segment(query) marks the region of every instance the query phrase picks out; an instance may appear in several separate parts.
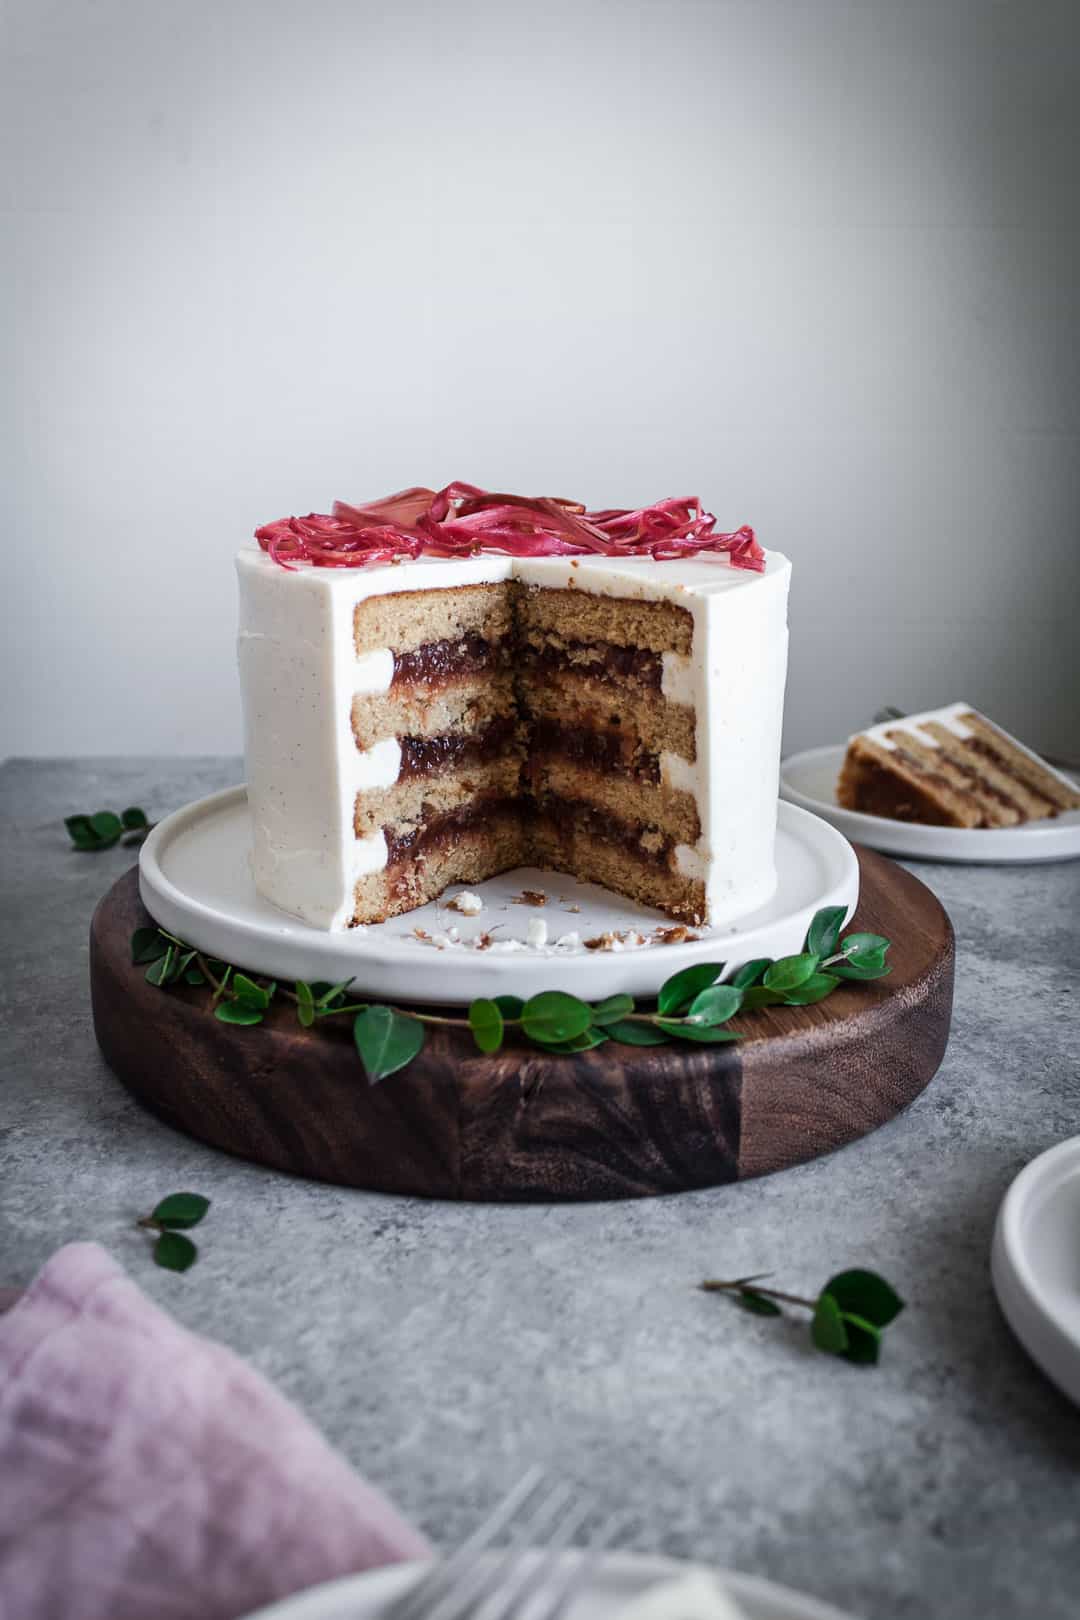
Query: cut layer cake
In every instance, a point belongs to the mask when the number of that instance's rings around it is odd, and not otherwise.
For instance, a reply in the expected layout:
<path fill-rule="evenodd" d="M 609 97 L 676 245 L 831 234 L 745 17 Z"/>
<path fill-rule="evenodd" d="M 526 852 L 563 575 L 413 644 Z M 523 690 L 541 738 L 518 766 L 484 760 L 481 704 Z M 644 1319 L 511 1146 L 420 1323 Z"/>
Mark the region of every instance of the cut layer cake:
<path fill-rule="evenodd" d="M 773 893 L 777 782 L 787 643 L 788 560 L 758 547 L 749 530 L 718 536 L 696 502 L 667 502 L 639 513 L 588 513 L 570 503 L 520 502 L 457 485 L 448 492 L 413 491 L 367 508 L 337 508 L 333 519 L 288 520 L 259 532 L 260 546 L 240 552 L 240 663 L 256 888 L 274 904 L 316 926 L 332 929 L 379 921 L 436 899 L 450 883 L 472 884 L 519 865 L 539 866 L 592 881 L 689 923 L 720 923 L 752 911 Z M 478 531 L 467 526 L 474 512 L 486 520 Z"/>

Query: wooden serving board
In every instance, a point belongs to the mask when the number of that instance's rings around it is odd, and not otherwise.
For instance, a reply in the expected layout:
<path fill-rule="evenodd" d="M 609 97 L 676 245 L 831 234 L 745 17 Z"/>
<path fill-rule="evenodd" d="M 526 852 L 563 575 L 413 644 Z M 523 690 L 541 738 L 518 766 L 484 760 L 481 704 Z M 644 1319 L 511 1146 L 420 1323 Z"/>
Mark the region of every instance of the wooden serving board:
<path fill-rule="evenodd" d="M 578 1055 L 549 1056 L 524 1043 L 484 1057 L 465 1033 L 432 1027 L 424 1051 L 409 1067 L 372 1088 L 364 1078 L 346 1020 L 303 1031 L 290 1004 L 280 1003 L 258 1028 L 228 1027 L 209 1015 L 206 991 L 184 987 L 156 990 L 130 960 L 130 935 L 148 920 L 132 870 L 103 898 L 92 921 L 90 950 L 93 1015 L 100 1048 L 120 1081 L 166 1122 L 230 1153 L 296 1174 L 379 1191 L 473 1200 L 588 1199 L 645 1196 L 713 1185 L 785 1168 L 840 1147 L 890 1120 L 919 1094 L 936 1072 L 946 1047 L 952 1004 L 954 945 L 949 918 L 928 888 L 886 858 L 859 847 L 861 898 L 853 928 L 885 934 L 893 941 L 888 979 L 843 987 L 815 1007 L 764 1009 L 746 1017 L 747 1038 L 736 1045 L 638 1048 L 612 1043 Z"/>

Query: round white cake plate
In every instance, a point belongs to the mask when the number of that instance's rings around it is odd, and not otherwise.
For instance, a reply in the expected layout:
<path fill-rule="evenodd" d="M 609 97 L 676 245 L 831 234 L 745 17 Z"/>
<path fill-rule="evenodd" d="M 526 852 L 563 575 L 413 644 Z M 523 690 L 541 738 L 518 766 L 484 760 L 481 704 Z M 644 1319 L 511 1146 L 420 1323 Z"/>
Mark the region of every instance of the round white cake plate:
<path fill-rule="evenodd" d="M 1078 1135 L 1046 1151 L 1025 1167 L 1010 1186 L 999 1211 L 992 1245 L 991 1270 L 994 1288 L 1006 1319 L 1025 1349 L 1045 1373 L 1073 1401 L 1080 1405 L 1080 1139 Z"/>
<path fill-rule="evenodd" d="M 423 1574 L 425 1564 L 400 1564 L 329 1582 L 249 1614 L 246 1620 L 375 1620 Z M 568 1609 L 565 1620 L 616 1620 L 628 1605 L 651 1587 L 686 1576 L 696 1566 L 666 1558 L 617 1552 L 603 1555 Z M 716 1569 L 715 1576 L 737 1608 L 741 1620 L 851 1620 L 835 1608 L 761 1578 Z M 543 1605 L 544 1588 L 521 1607 L 520 1620 L 529 1620 L 529 1611 Z M 678 1620 L 678 1613 L 673 1609 L 672 1620 Z"/>
<path fill-rule="evenodd" d="M 513 994 L 524 997 L 552 988 L 595 999 L 620 991 L 649 997 L 669 975 L 694 962 L 723 961 L 729 974 L 748 959 L 794 954 L 801 949 L 810 920 L 819 907 L 845 905 L 850 917 L 858 900 L 858 862 L 848 842 L 822 820 L 789 805 L 779 804 L 776 852 L 779 882 L 771 901 L 732 926 L 690 931 L 698 937 L 666 945 L 649 940 L 657 929 L 671 926 L 670 919 L 600 888 L 532 868 L 520 868 L 473 886 L 484 905 L 478 916 L 461 915 L 447 904 L 463 889 L 454 885 L 440 900 L 383 923 L 334 932 L 319 930 L 282 912 L 256 894 L 252 880 L 250 827 L 245 789 L 238 786 L 194 803 L 159 822 L 140 849 L 140 894 L 155 922 L 208 954 L 271 978 L 336 983 L 352 979 L 363 994 L 421 1003 L 466 1004 L 479 995 Z M 527 944 L 528 928 L 540 920 L 546 926 L 547 942 L 540 946 Z M 620 949 L 587 949 L 584 941 L 612 934 Z M 520 903 L 525 890 L 547 895 L 543 907 Z M 631 934 L 650 942 L 619 939 Z"/>
<path fill-rule="evenodd" d="M 845 836 L 887 854 L 925 860 L 970 863 L 1022 863 L 1052 861 L 1080 857 L 1080 811 L 1065 812 L 1050 820 L 1029 822 L 1013 828 L 961 829 L 910 823 L 843 809 L 836 801 L 836 785 L 847 745 L 837 745 L 808 750 L 783 760 L 780 771 L 780 798 L 827 820 Z"/>

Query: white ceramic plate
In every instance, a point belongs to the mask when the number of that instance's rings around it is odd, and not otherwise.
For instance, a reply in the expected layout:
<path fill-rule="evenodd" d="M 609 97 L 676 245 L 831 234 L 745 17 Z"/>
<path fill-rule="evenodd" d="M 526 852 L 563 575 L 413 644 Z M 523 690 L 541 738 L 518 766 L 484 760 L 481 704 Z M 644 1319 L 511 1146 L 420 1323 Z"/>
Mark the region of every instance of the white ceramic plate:
<path fill-rule="evenodd" d="M 992 1278 L 999 1303 L 1013 1331 L 1038 1365 L 1075 1402 L 1080 1405 L 1080 1139 L 1078 1135 L 1048 1150 L 1025 1167 L 1012 1184 L 1002 1204 L 995 1229 L 991 1260 Z"/>
<path fill-rule="evenodd" d="M 246 1620 L 373 1620 L 418 1577 L 425 1565 L 398 1565 L 331 1582 L 258 1611 Z M 614 1552 L 602 1558 L 586 1588 L 569 1609 L 567 1620 L 615 1620 L 626 1605 L 650 1586 L 685 1575 L 692 1566 L 674 1560 Z M 747 1620 L 846 1620 L 839 1610 L 761 1579 L 731 1572 L 716 1572 Z M 527 1606 L 520 1620 L 528 1620 Z"/>
<path fill-rule="evenodd" d="M 1051 820 L 1025 823 L 1013 828 L 967 829 L 927 826 L 847 810 L 836 804 L 836 784 L 847 746 L 843 744 L 809 750 L 785 759 L 780 766 L 780 798 L 826 819 L 848 838 L 889 854 L 929 860 L 971 863 L 1027 863 L 1080 857 L 1080 811 L 1066 812 Z"/>
<path fill-rule="evenodd" d="M 467 1003 L 478 995 L 515 994 L 525 997 L 544 989 L 559 989 L 595 999 L 620 991 L 650 996 L 669 975 L 695 961 L 724 961 L 730 973 L 748 959 L 797 953 L 818 907 L 844 905 L 853 913 L 858 897 L 858 863 L 849 843 L 823 821 L 789 805 L 779 804 L 777 843 L 778 888 L 771 901 L 733 926 L 698 931 L 702 937 L 685 943 L 593 951 L 568 943 L 531 948 L 524 944 L 529 922 L 542 918 L 552 943 L 575 933 L 582 941 L 610 932 L 638 931 L 644 935 L 671 920 L 593 885 L 581 885 L 566 877 L 522 867 L 474 887 L 485 903 L 477 917 L 463 917 L 439 901 L 379 925 L 334 932 L 318 930 L 278 910 L 256 894 L 250 872 L 250 830 L 245 789 L 236 787 L 189 805 L 158 824 L 140 851 L 140 890 L 147 909 L 159 924 L 207 953 L 273 978 L 336 982 L 354 978 L 362 993 L 424 1003 Z M 440 949 L 415 937 L 416 928 L 443 938 L 455 927 L 460 939 Z M 513 903 L 525 889 L 541 890 L 549 897 L 542 909 Z M 498 948 L 475 950 L 467 942 L 489 930 Z"/>

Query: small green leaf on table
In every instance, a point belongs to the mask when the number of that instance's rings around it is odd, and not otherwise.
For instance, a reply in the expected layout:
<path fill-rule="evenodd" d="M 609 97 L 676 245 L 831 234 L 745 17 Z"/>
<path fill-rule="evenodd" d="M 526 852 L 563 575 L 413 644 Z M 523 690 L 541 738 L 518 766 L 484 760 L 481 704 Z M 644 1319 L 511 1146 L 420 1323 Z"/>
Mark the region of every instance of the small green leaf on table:
<path fill-rule="evenodd" d="M 166 1230 L 156 1240 L 153 1251 L 153 1256 L 156 1263 L 163 1268 L 178 1272 L 185 1272 L 194 1264 L 198 1256 L 198 1249 L 193 1242 L 176 1231 Z"/>
<path fill-rule="evenodd" d="M 167 1196 L 160 1201 L 152 1212 L 150 1219 L 162 1226 L 174 1228 L 191 1228 L 203 1220 L 210 1206 L 210 1200 L 202 1195 L 190 1192 L 179 1192 Z"/>
<path fill-rule="evenodd" d="M 665 981 L 658 994 L 658 1013 L 672 1016 L 683 1012 L 698 993 L 716 982 L 723 971 L 723 964 L 693 964 L 678 972 Z"/>

